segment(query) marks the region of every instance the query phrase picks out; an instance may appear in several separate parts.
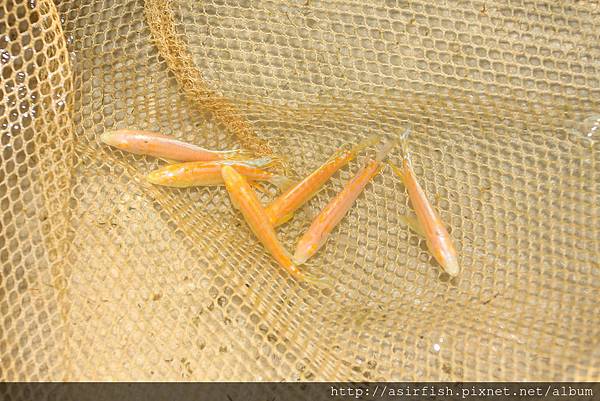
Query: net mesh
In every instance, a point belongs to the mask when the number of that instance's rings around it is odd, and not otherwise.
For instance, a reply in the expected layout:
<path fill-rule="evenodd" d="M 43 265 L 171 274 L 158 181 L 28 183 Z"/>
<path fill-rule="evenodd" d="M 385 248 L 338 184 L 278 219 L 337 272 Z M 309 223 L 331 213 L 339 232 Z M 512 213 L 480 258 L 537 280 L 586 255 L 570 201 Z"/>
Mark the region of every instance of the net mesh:
<path fill-rule="evenodd" d="M 536 0 L 476 1 L 324 1 L 202 0 L 91 1 L 7 0 L 0 7 L 0 135 L 2 151 L 0 173 L 0 380 L 600 380 L 600 266 L 600 180 L 598 143 L 600 131 L 600 7 L 596 1 L 556 2 Z M 243 146 L 258 154 L 284 155 L 291 174 L 301 178 L 325 161 L 338 148 L 376 133 L 388 138 L 397 137 L 407 125 L 412 126 L 411 147 L 417 176 L 454 236 L 463 272 L 454 280 L 441 272 L 421 239 L 403 225 L 400 218 L 411 210 L 402 182 L 387 170 L 374 179 L 308 269 L 336 279 L 334 290 L 298 285 L 272 261 L 231 206 L 224 188 L 169 189 L 147 185 L 143 176 L 161 164 L 154 159 L 123 153 L 99 144 L 99 136 L 108 129 L 133 128 L 158 131 L 214 149 Z M 363 155 L 339 174 L 279 232 L 289 250 L 319 211 L 365 160 Z"/>

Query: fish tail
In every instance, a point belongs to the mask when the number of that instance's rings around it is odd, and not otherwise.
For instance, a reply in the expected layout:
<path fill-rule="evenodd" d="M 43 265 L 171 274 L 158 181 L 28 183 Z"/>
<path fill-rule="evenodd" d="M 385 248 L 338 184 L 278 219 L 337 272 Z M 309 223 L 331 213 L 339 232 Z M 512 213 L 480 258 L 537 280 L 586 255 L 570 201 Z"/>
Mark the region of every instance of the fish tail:
<path fill-rule="evenodd" d="M 303 272 L 295 275 L 295 276 L 299 281 L 322 288 L 334 288 L 336 282 L 332 278 L 328 277 L 321 276 L 317 276 L 310 273 Z"/>
<path fill-rule="evenodd" d="M 253 153 L 245 149 L 233 149 L 235 150 L 224 151 L 220 152 L 223 156 L 225 160 L 243 160 L 252 158 L 253 154 Z"/>
<path fill-rule="evenodd" d="M 392 139 L 394 140 L 390 140 L 384 144 L 382 148 L 376 155 L 376 161 L 379 162 L 383 161 L 389 154 L 392 150 L 398 143 L 398 139 Z"/>
<path fill-rule="evenodd" d="M 240 159 L 239 162 L 246 165 L 258 168 L 264 168 L 273 166 L 276 162 L 272 157 L 267 156 L 263 157 L 254 159 Z"/>
<path fill-rule="evenodd" d="M 294 182 L 293 180 L 288 177 L 281 175 L 275 175 L 270 178 L 267 181 L 272 184 L 276 186 L 281 191 L 283 191 L 289 188 Z"/>
<path fill-rule="evenodd" d="M 276 155 L 270 155 L 257 158 L 248 158 L 244 160 L 242 157 L 237 160 L 241 163 L 245 163 L 254 167 L 263 168 L 270 168 L 279 172 L 283 171 L 286 175 L 289 169 L 288 166 L 288 158 L 282 156 Z"/>
<path fill-rule="evenodd" d="M 374 134 L 363 140 L 354 146 L 349 152 L 351 156 L 351 158 L 354 158 L 361 152 L 365 149 L 369 147 L 374 145 L 380 141 L 380 139 L 378 135 Z"/>
<path fill-rule="evenodd" d="M 318 276 L 312 273 L 309 273 L 305 271 L 298 270 L 297 266 L 300 264 L 304 266 L 302 267 L 312 266 L 316 269 L 312 263 L 298 263 L 294 261 L 293 275 L 298 281 L 302 282 L 322 288 L 334 288 L 336 283 L 331 277 L 326 277 L 322 275 Z"/>
<path fill-rule="evenodd" d="M 402 158 L 407 162 L 409 166 L 412 166 L 408 145 L 408 138 L 411 132 L 411 128 L 410 126 L 401 134 L 399 141 L 401 145 L 402 153 Z M 403 168 L 399 167 L 391 162 L 389 160 L 387 163 L 392 169 L 401 179 L 405 183 L 405 176 Z"/>
<path fill-rule="evenodd" d="M 290 170 L 289 165 L 289 158 L 284 156 L 278 155 L 273 155 L 271 156 L 272 162 L 269 166 L 277 170 L 283 171 L 286 175 L 289 174 Z"/>
<path fill-rule="evenodd" d="M 409 164 L 413 164 L 411 162 L 409 148 L 408 143 L 408 139 L 411 133 L 411 127 L 409 126 L 400 137 L 400 141 L 402 150 L 402 156 Z"/>

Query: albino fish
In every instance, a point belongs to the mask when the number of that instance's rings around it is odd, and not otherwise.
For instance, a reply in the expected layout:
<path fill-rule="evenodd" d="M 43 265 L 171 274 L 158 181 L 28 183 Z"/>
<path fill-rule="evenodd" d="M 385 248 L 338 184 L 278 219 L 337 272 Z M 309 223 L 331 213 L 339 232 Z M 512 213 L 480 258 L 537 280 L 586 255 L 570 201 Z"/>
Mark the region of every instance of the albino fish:
<path fill-rule="evenodd" d="M 276 233 L 267 216 L 264 209 L 253 190 L 244 176 L 237 171 L 233 166 L 226 165 L 221 168 L 222 177 L 233 205 L 240 211 L 251 230 L 264 247 L 278 263 L 282 267 L 290 273 L 295 278 L 299 280 L 318 281 L 305 273 L 301 272 L 293 261 L 290 253 L 284 247 L 279 240 Z"/>
<path fill-rule="evenodd" d="M 273 226 L 275 227 L 284 223 L 293 217 L 294 212 L 314 196 L 318 192 L 331 176 L 357 156 L 357 154 L 369 146 L 373 145 L 379 141 L 375 135 L 355 145 L 352 149 L 346 150 L 339 150 L 327 161 L 303 180 L 296 185 L 287 190 L 267 206 L 266 211 Z"/>
<path fill-rule="evenodd" d="M 349 181 L 338 195 L 331 200 L 314 220 L 306 233 L 302 236 L 297 245 L 294 256 L 294 261 L 298 264 L 304 263 L 320 249 L 326 242 L 331 232 L 343 218 L 350 209 L 369 181 L 380 172 L 382 167 L 381 162 L 389 153 L 396 144 L 396 141 L 390 141 L 380 150 L 376 156 L 375 160 L 371 160 L 363 167 L 358 171 L 354 178 Z"/>
<path fill-rule="evenodd" d="M 267 167 L 273 163 L 273 159 L 267 157 L 258 159 L 241 161 L 229 160 L 206 162 L 190 162 L 167 165 L 152 172 L 147 176 L 147 180 L 153 184 L 172 187 L 211 186 L 220 185 L 224 184 L 223 177 L 221 171 L 224 166 L 229 166 L 233 167 L 250 181 L 266 181 L 276 186 L 281 189 L 287 188 L 292 182 L 289 178 L 264 170 L 260 167 Z"/>
<path fill-rule="evenodd" d="M 405 217 L 405 222 L 416 232 L 425 238 L 428 248 L 436 260 L 447 273 L 452 276 L 458 276 L 460 269 L 457 259 L 457 254 L 451 238 L 446 228 L 428 200 L 424 191 L 418 182 L 415 175 L 408 150 L 407 141 L 410 130 L 409 128 L 403 135 L 402 140 L 403 157 L 402 168 L 389 163 L 393 170 L 402 180 L 407 191 L 416 215 L 416 221 L 409 217 Z"/>
<path fill-rule="evenodd" d="M 148 131 L 136 130 L 117 130 L 103 133 L 100 138 L 103 143 L 131 153 L 151 156 L 169 161 L 212 161 L 243 158 L 248 156 L 245 152 L 241 150 L 215 151 L 202 148 L 196 145 L 184 142 L 162 134 Z"/>

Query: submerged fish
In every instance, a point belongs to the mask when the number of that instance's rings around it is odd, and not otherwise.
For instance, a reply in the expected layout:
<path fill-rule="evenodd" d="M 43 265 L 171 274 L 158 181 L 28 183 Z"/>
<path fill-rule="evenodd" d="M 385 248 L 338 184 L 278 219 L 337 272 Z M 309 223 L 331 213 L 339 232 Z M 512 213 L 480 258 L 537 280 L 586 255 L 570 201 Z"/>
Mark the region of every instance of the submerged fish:
<path fill-rule="evenodd" d="M 184 142 L 163 134 L 148 131 L 136 130 L 117 130 L 104 133 L 99 139 L 104 143 L 117 148 L 121 150 L 136 154 L 152 156 L 170 161 L 211 161 L 233 159 L 247 157 L 247 154 L 241 150 L 215 151 L 202 148 L 196 145 Z"/>
<path fill-rule="evenodd" d="M 314 280 L 313 278 L 300 271 L 297 266 L 293 261 L 290 253 L 284 247 L 279 240 L 276 233 L 267 216 L 264 209 L 253 190 L 244 176 L 237 171 L 233 166 L 225 165 L 221 171 L 224 182 L 231 199 L 232 203 L 242 214 L 249 227 L 257 238 L 276 261 L 294 277 L 300 280 Z"/>
<path fill-rule="evenodd" d="M 294 212 L 314 196 L 322 187 L 332 175 L 356 157 L 359 152 L 372 145 L 378 142 L 378 138 L 374 136 L 361 142 L 348 150 L 339 150 L 327 161 L 303 180 L 286 191 L 267 206 L 266 211 L 273 226 L 275 227 L 284 223 L 293 217 Z"/>
<path fill-rule="evenodd" d="M 326 242 L 331 232 L 343 218 L 352 206 L 370 180 L 381 171 L 381 162 L 388 154 L 397 143 L 394 141 L 390 141 L 384 145 L 383 149 L 379 151 L 375 159 L 370 161 L 358 171 L 356 175 L 348 182 L 340 193 L 330 201 L 314 220 L 309 228 L 299 241 L 295 250 L 294 259 L 296 263 L 301 264 L 305 262 L 319 250 Z"/>
<path fill-rule="evenodd" d="M 406 223 L 416 232 L 425 238 L 428 248 L 436 260 L 447 273 L 452 276 L 457 276 L 460 270 L 457 258 L 457 254 L 451 238 L 443 223 L 429 202 L 424 191 L 418 182 L 415 175 L 408 150 L 407 140 L 410 130 L 407 130 L 403 135 L 402 141 L 403 157 L 402 168 L 389 163 L 396 174 L 400 176 L 406 188 L 416 215 L 416 220 L 409 217 L 405 218 Z"/>
<path fill-rule="evenodd" d="M 207 162 L 190 162 L 167 165 L 152 172 L 147 176 L 147 180 L 151 183 L 158 185 L 173 187 L 211 186 L 224 184 L 223 177 L 221 171 L 224 166 L 234 167 L 236 171 L 243 175 L 250 181 L 266 181 L 282 189 L 288 188 L 292 181 L 288 178 L 265 170 L 260 167 L 267 167 L 272 163 L 272 159 L 268 157 L 263 157 L 265 158 L 240 161 L 230 160 Z"/>

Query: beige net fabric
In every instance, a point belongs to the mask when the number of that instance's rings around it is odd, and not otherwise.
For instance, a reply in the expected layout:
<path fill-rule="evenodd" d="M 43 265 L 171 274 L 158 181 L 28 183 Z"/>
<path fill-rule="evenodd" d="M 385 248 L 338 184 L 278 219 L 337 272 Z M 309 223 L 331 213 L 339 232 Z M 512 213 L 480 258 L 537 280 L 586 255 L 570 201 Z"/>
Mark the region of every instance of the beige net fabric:
<path fill-rule="evenodd" d="M 600 135 L 600 7 L 596 1 L 316 1 L 203 0 L 91 1 L 7 0 L 0 7 L 0 158 L 0 380 L 600 380 L 600 244 L 600 180 L 598 143 Z M 388 138 L 397 137 L 407 125 L 412 125 L 411 148 L 418 177 L 455 238 L 463 273 L 451 280 L 434 262 L 422 240 L 402 225 L 400 218 L 411 211 L 403 185 L 388 169 L 374 180 L 307 270 L 325 273 L 338 283 L 332 291 L 297 284 L 270 259 L 231 206 L 224 188 L 166 189 L 145 184 L 144 176 L 161 162 L 112 150 L 99 143 L 99 135 L 111 128 L 135 128 L 159 131 L 211 148 L 245 147 L 258 153 L 284 155 L 291 173 L 300 178 L 318 166 L 340 147 L 376 133 Z M 316 214 L 364 161 L 364 155 L 339 174 L 279 232 L 290 250 Z"/>

